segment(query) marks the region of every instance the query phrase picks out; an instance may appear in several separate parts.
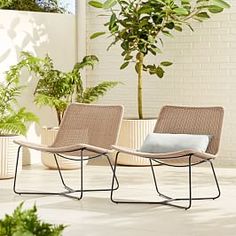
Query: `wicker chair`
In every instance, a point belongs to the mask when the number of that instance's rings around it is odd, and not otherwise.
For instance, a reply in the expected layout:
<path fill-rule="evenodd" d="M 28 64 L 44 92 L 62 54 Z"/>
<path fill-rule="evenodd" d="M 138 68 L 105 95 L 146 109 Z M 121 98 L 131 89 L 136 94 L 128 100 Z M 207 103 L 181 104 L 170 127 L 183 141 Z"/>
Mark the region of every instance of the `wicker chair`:
<path fill-rule="evenodd" d="M 217 199 L 220 195 L 220 190 L 212 162 L 215 158 L 219 148 L 219 146 L 224 112 L 222 107 L 188 107 L 168 106 L 164 106 L 161 111 L 154 129 L 154 133 L 193 134 L 202 134 L 213 135 L 205 153 L 199 152 L 195 150 L 185 150 L 168 153 L 145 153 L 123 147 L 113 146 L 113 148 L 117 151 L 114 168 L 114 177 L 112 183 L 111 200 L 116 203 L 145 203 L 171 205 L 180 208 L 189 209 L 193 200 Z M 154 180 L 155 188 L 159 196 L 164 198 L 164 201 L 152 202 L 124 201 L 114 199 L 113 194 L 115 178 L 116 176 L 117 162 L 120 153 L 124 153 L 150 159 L 149 160 L 153 178 Z M 161 193 L 158 188 L 154 170 L 154 163 L 174 167 L 188 167 L 189 189 L 189 196 L 186 198 L 172 198 Z M 210 164 L 213 174 L 218 192 L 216 196 L 199 198 L 195 197 L 192 197 L 192 166 L 200 164 L 206 162 Z M 188 206 L 183 206 L 178 204 L 174 204 L 175 201 L 182 201 L 184 200 L 188 200 Z"/>
<path fill-rule="evenodd" d="M 89 191 L 110 191 L 110 188 L 104 189 L 84 189 L 83 182 L 83 161 L 88 160 L 102 156 L 105 156 L 113 173 L 113 167 L 108 155 L 108 154 L 112 152 L 112 145 L 116 144 L 123 114 L 123 107 L 119 105 L 99 105 L 77 104 L 70 104 L 66 111 L 54 143 L 50 146 L 45 146 L 17 140 L 14 142 L 20 145 L 18 149 L 15 176 L 13 189 L 16 194 L 40 194 L 61 195 L 73 198 L 80 199 L 83 197 L 83 193 Z M 19 191 L 16 189 L 17 173 L 17 169 L 19 161 L 19 154 L 22 147 L 25 147 L 43 152 L 53 153 L 61 181 L 66 191 L 62 192 L 41 192 Z M 71 189 L 65 182 L 57 160 L 57 156 L 74 161 L 80 162 L 81 166 L 80 170 L 81 174 L 80 185 L 81 183 L 80 189 Z M 72 193 L 76 193 L 76 192 L 80 193 L 80 197 L 69 195 Z M 117 189 L 118 187 L 118 181 L 117 183 Z"/>

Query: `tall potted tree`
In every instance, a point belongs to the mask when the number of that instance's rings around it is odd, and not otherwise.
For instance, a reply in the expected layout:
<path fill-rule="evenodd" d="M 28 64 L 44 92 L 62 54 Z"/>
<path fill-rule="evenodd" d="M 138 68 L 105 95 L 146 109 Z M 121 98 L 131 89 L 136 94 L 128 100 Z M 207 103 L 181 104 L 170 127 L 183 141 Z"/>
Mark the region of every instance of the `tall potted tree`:
<path fill-rule="evenodd" d="M 12 67 L 7 73 L 5 82 L 0 83 L 0 138 L 0 179 L 11 178 L 14 176 L 15 163 L 16 159 L 16 154 L 18 146 L 12 142 L 14 139 L 18 139 L 20 136 L 18 135 L 25 135 L 27 130 L 26 126 L 27 122 L 38 121 L 38 119 L 33 113 L 29 112 L 23 107 L 18 107 L 17 101 L 17 97 L 21 94 L 21 92 L 24 87 L 19 85 L 19 67 Z"/>
<path fill-rule="evenodd" d="M 93 87 L 84 88 L 81 74 L 81 70 L 87 67 L 94 67 L 95 63 L 98 62 L 98 58 L 94 55 L 85 56 L 81 62 L 76 63 L 71 71 L 65 72 L 58 70 L 54 68 L 53 61 L 48 54 L 43 58 L 36 57 L 27 52 L 22 52 L 21 61 L 17 64 L 28 69 L 38 80 L 34 93 L 35 98 L 34 101 L 38 106 L 47 106 L 53 109 L 57 116 L 58 125 L 60 125 L 62 118 L 67 107 L 71 102 L 88 103 L 96 102 L 100 97 L 105 95 L 106 92 L 116 86 L 119 83 L 116 81 L 105 81 L 100 83 Z M 43 127 L 41 136 L 42 144 L 50 145 L 54 140 L 56 136 L 58 128 L 56 127 Z M 79 168 L 80 164 L 59 157 L 58 160 L 62 169 L 72 169 Z M 42 161 L 44 165 L 52 169 L 57 168 L 56 164 L 53 158 L 47 158 L 52 154 L 42 153 Z"/>
<path fill-rule="evenodd" d="M 138 117 L 141 121 L 144 118 L 143 113 L 143 96 L 142 92 L 143 88 L 143 72 L 162 78 L 165 72 L 165 67 L 172 65 L 172 62 L 166 61 L 159 62 L 159 64 L 147 64 L 146 59 L 150 54 L 156 56 L 161 53 L 161 48 L 163 45 L 163 36 L 173 37 L 172 31 L 177 31 L 181 32 L 184 26 L 188 27 L 193 31 L 191 24 L 191 20 L 195 20 L 201 22 L 209 18 L 211 14 L 220 13 L 226 8 L 230 8 L 229 4 L 222 0 L 182 0 L 180 1 L 172 0 L 107 0 L 104 2 L 96 1 L 89 1 L 89 5 L 110 12 L 110 16 L 109 21 L 105 24 L 111 37 L 115 40 L 109 45 L 108 49 L 115 44 L 120 43 L 122 54 L 124 61 L 120 68 L 121 69 L 126 68 L 129 64 L 133 64 L 137 75 L 137 91 Z M 143 136 L 139 140 L 132 148 L 137 148 L 136 144 L 139 145 L 143 140 L 147 132 L 152 132 L 148 130 L 146 132 L 142 132 Z M 90 38 L 95 38 L 106 33 L 107 32 L 95 32 Z M 145 130 L 142 128 L 137 128 L 135 124 L 134 130 Z M 123 140 L 126 139 L 121 130 L 121 135 Z M 128 164 L 132 164 L 132 159 L 128 159 L 131 161 Z M 126 165 L 127 163 L 125 159 L 123 159 Z M 137 164 L 136 159 L 134 164 Z"/>

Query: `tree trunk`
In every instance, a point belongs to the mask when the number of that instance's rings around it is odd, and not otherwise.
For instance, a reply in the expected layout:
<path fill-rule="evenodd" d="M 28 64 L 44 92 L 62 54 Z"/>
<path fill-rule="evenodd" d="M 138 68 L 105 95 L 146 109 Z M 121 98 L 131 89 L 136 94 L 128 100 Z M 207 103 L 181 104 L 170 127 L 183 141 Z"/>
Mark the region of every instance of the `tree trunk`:
<path fill-rule="evenodd" d="M 143 53 L 139 52 L 136 57 L 137 61 L 136 62 L 136 69 L 138 76 L 138 92 L 137 96 L 138 102 L 138 113 L 139 119 L 143 119 L 143 106 L 142 102 L 143 104 L 142 93 L 142 79 L 143 63 L 143 59 L 144 57 Z"/>

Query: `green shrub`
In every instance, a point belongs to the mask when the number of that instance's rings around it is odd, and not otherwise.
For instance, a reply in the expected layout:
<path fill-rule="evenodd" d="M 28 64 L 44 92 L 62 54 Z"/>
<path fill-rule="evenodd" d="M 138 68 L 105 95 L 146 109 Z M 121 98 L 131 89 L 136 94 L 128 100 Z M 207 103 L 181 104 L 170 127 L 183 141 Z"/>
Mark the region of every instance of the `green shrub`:
<path fill-rule="evenodd" d="M 5 217 L 1 220 L 0 221 L 0 236 L 58 236 L 62 235 L 62 231 L 64 230 L 66 226 L 61 224 L 57 226 L 52 224 L 46 223 L 39 219 L 37 213 L 37 209 L 35 205 L 30 209 L 24 210 L 22 209 L 23 205 L 23 203 L 21 203 L 14 211 L 12 215 L 5 215 Z"/>
<path fill-rule="evenodd" d="M 13 135 L 20 134 L 25 135 L 27 130 L 26 124 L 29 122 L 38 121 L 38 118 L 32 113 L 27 111 L 25 107 L 18 107 L 17 99 L 21 94 L 22 90 L 24 87 L 19 84 L 19 79 L 21 66 L 17 65 L 18 66 L 12 66 L 8 72 L 7 72 L 5 81 L 0 83 L 0 135 Z"/>
<path fill-rule="evenodd" d="M 59 6 L 58 0 L 0 0 L 0 8 L 4 9 L 17 10 L 29 11 L 44 12 L 63 13 L 67 12 L 66 11 L 65 9 Z"/>
<path fill-rule="evenodd" d="M 56 111 L 58 122 L 59 125 L 65 112 L 68 105 L 73 102 L 86 103 L 91 103 L 97 101 L 101 97 L 105 95 L 105 93 L 120 83 L 116 81 L 104 81 L 98 84 L 93 87 L 89 87 L 85 88 L 83 84 L 83 78 L 82 80 L 81 70 L 89 67 L 93 68 L 97 61 L 98 63 L 98 58 L 94 55 L 89 55 L 84 57 L 81 62 L 75 63 L 72 70 L 68 72 L 61 71 L 54 68 L 54 64 L 52 59 L 47 55 L 43 58 L 37 57 L 27 52 L 21 52 L 21 61 L 15 66 L 18 68 L 27 68 L 35 76 L 38 81 L 34 94 L 35 98 L 34 101 L 37 105 L 42 106 L 46 106 L 50 107 Z"/>

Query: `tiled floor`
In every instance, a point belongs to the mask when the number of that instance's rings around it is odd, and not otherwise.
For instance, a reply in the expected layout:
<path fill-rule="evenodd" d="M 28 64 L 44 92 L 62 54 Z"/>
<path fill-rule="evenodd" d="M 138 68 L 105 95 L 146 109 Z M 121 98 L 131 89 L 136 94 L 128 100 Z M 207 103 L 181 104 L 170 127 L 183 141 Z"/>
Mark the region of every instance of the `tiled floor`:
<path fill-rule="evenodd" d="M 57 224 L 61 223 L 69 225 L 62 235 L 71 236 L 103 236 L 107 235 L 118 236 L 150 236 L 154 235 L 163 236 L 196 236 L 200 235 L 209 236 L 232 236 L 236 235 L 236 169 L 225 169 L 217 168 L 216 170 L 222 190 L 222 196 L 215 201 L 211 200 L 194 202 L 192 208 L 187 211 L 167 206 L 153 205 L 140 205 L 114 204 L 109 199 L 109 192 L 96 192 L 86 193 L 82 200 L 78 201 L 58 196 L 19 196 L 14 194 L 12 190 L 12 180 L 0 180 L 0 217 L 3 217 L 5 213 L 11 213 L 20 202 L 25 201 L 25 207 L 29 207 L 36 203 L 38 207 L 40 217 L 45 220 Z M 119 167 L 118 172 L 121 184 L 120 189 L 116 193 L 116 197 L 154 200 L 155 194 L 149 169 L 141 167 L 137 168 L 127 167 Z M 58 178 L 58 174 L 54 171 L 46 170 L 39 166 L 33 166 L 25 169 L 21 174 L 19 180 L 19 187 L 24 188 L 54 190 L 59 185 Z M 161 167 L 157 167 L 161 190 L 171 193 L 177 191 L 178 196 L 187 194 L 186 175 L 186 169 L 180 169 Z M 194 195 L 201 195 L 201 193 L 215 193 L 210 170 L 204 166 L 194 168 Z M 110 186 L 110 181 L 109 169 L 104 166 L 88 166 L 84 167 L 86 172 L 85 177 L 87 186 Z M 65 175 L 69 178 L 71 183 L 77 184 L 78 171 L 66 171 Z"/>

